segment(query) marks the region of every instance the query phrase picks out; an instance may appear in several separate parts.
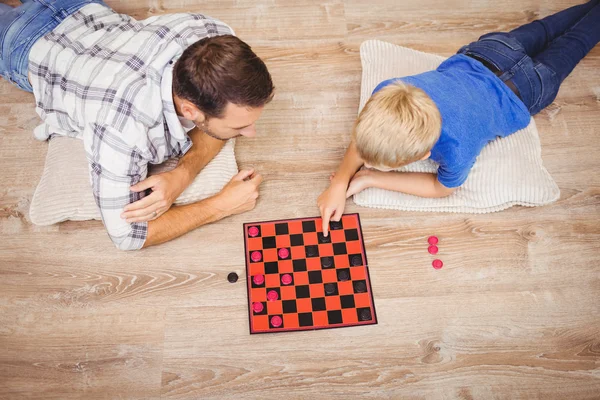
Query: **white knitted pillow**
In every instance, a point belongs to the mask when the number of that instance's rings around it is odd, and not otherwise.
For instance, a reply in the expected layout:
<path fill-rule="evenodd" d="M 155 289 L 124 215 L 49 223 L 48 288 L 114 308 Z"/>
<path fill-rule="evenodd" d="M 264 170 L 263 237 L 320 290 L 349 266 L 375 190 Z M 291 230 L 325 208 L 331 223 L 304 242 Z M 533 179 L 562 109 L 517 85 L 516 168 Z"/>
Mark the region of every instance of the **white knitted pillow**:
<path fill-rule="evenodd" d="M 500 138 L 488 144 L 481 152 L 465 183 L 450 196 L 443 198 L 425 198 L 374 188 L 369 188 L 355 195 L 353 199 L 356 204 L 369 207 L 416 211 L 483 213 L 499 211 L 515 205 L 536 206 L 547 204 L 557 200 L 561 194 L 556 184 L 542 164 L 540 140 L 533 117 L 528 127 L 505 138 Z M 363 71 L 361 89 L 360 111 L 377 85 L 382 81 L 390 78 L 408 76 L 435 69 L 445 58 L 421 52 L 377 40 L 370 40 L 363 43 L 360 48 Z M 436 172 L 438 165 L 430 159 L 413 163 L 397 170 L 413 172 Z"/>
<path fill-rule="evenodd" d="M 101 216 L 94 200 L 90 183 L 88 168 L 83 142 L 79 139 L 59 136 L 50 139 L 44 170 L 40 181 L 32 198 L 30 209 L 30 220 L 37 225 L 49 225 L 68 220 L 100 220 Z M 211 196 L 219 192 L 238 171 L 234 151 L 235 140 L 229 140 L 221 151 L 200 173 L 193 182 L 178 198 L 174 203 L 179 205 L 195 202 Z M 177 159 L 171 159 L 160 165 L 151 166 L 149 170 L 150 175 L 171 170 L 177 165 Z"/>

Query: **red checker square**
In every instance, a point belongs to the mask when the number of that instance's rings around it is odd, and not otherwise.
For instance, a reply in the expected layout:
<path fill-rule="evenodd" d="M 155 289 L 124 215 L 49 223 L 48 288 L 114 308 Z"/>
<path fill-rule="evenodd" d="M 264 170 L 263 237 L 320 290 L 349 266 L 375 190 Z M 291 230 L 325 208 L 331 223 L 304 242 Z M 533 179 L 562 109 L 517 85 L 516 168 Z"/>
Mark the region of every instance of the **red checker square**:
<path fill-rule="evenodd" d="M 276 236 L 276 244 L 277 248 L 285 248 L 290 247 L 290 239 L 289 235 L 280 235 Z"/>
<path fill-rule="evenodd" d="M 295 246 L 291 247 L 291 257 L 293 260 L 302 259 L 306 257 L 305 248 L 302 246 Z"/>
<path fill-rule="evenodd" d="M 342 223 L 345 229 L 359 228 L 358 227 L 358 217 L 355 215 L 348 215 L 342 217 Z"/>
<path fill-rule="evenodd" d="M 259 238 L 248 238 L 248 250 L 250 251 L 257 250 L 261 250 L 262 248 L 262 238 L 258 237 Z"/>
<path fill-rule="evenodd" d="M 370 297 L 369 293 L 365 292 L 366 293 L 358 293 L 354 295 L 355 305 L 356 308 L 366 307 L 370 307 L 371 305 Z"/>
<path fill-rule="evenodd" d="M 292 273 L 293 271 L 293 264 L 291 260 L 282 260 L 278 262 L 278 269 L 280 273 Z"/>
<path fill-rule="evenodd" d="M 290 221 L 288 224 L 288 228 L 289 234 L 298 234 L 302 233 L 302 222 L 300 221 Z"/>
<path fill-rule="evenodd" d="M 284 314 L 283 317 L 283 324 L 284 328 L 298 328 L 299 326 L 298 315 L 294 313 L 290 314 Z"/>
<path fill-rule="evenodd" d="M 330 244 L 319 244 L 318 247 L 319 251 L 319 255 L 322 257 L 328 256 L 332 256 L 334 255 L 333 250 L 333 246 Z"/>
<path fill-rule="evenodd" d="M 332 243 L 338 243 L 343 242 L 345 241 L 345 237 L 344 230 L 330 230 L 331 238 Z"/>
<path fill-rule="evenodd" d="M 312 257 L 314 258 L 307 258 L 306 260 L 307 270 L 316 271 L 314 270 L 319 270 L 321 269 L 321 265 L 320 258 L 316 257 Z"/>
<path fill-rule="evenodd" d="M 265 277 L 265 283 L 266 287 L 274 288 L 275 287 L 279 287 L 280 283 L 279 274 L 266 274 Z"/>
<path fill-rule="evenodd" d="M 262 274 L 264 274 L 264 265 L 261 261 L 260 263 L 251 263 L 249 264 L 250 270 L 250 275 L 252 276 Z"/>
<path fill-rule="evenodd" d="M 358 322 L 358 318 L 357 313 L 355 308 L 350 308 L 346 309 L 341 309 L 342 315 L 343 323 L 354 323 Z"/>
<path fill-rule="evenodd" d="M 251 296 L 251 302 L 263 302 L 267 301 L 266 292 L 265 288 L 252 288 L 250 298 Z"/>
<path fill-rule="evenodd" d="M 341 304 L 339 296 L 327 296 L 325 299 L 326 303 L 326 306 L 327 310 L 340 310 L 341 308 Z"/>
<path fill-rule="evenodd" d="M 297 311 L 298 313 L 302 313 L 311 312 L 312 310 L 312 302 L 310 298 L 298 298 L 300 299 L 296 299 Z"/>
<path fill-rule="evenodd" d="M 352 281 L 340 281 L 342 282 L 338 282 L 338 290 L 340 295 L 346 295 L 354 293 L 354 289 L 353 286 Z"/>
<path fill-rule="evenodd" d="M 337 277 L 336 270 L 334 269 L 326 269 L 322 271 L 323 284 L 324 283 L 332 283 L 337 281 Z"/>
<path fill-rule="evenodd" d="M 317 232 L 321 232 L 323 231 L 322 226 L 323 223 L 322 218 L 318 217 L 319 218 L 315 218 L 314 220 L 316 227 Z"/>
<path fill-rule="evenodd" d="M 268 314 L 272 315 L 277 314 L 282 314 L 283 310 L 282 305 L 282 301 L 280 300 L 276 300 L 278 301 L 268 301 L 267 304 L 267 310 Z"/>
<path fill-rule="evenodd" d="M 280 288 L 281 296 L 282 300 L 291 300 L 295 299 L 296 295 L 295 287 L 293 286 L 283 286 Z"/>
<path fill-rule="evenodd" d="M 351 279 L 355 281 L 357 280 L 361 280 L 366 279 L 366 271 L 364 267 L 352 267 L 354 268 L 350 268 Z"/>
<path fill-rule="evenodd" d="M 323 284 L 311 284 L 309 288 L 310 290 L 310 294 L 311 298 L 316 298 L 323 297 L 325 296 Z"/>
<path fill-rule="evenodd" d="M 308 272 L 304 271 L 299 271 L 301 272 L 295 272 L 293 273 L 294 283 L 295 286 L 306 285 L 310 284 L 309 283 Z"/>
<path fill-rule="evenodd" d="M 304 245 L 317 245 L 318 243 L 318 237 L 316 232 L 308 232 L 303 234 Z"/>
<path fill-rule="evenodd" d="M 336 268 L 346 268 L 350 266 L 348 256 L 344 254 L 345 255 L 340 255 L 334 256 L 334 260 Z"/>
<path fill-rule="evenodd" d="M 361 241 L 352 241 L 346 243 L 346 247 L 348 252 L 348 254 L 353 254 L 362 253 Z"/>
<path fill-rule="evenodd" d="M 263 256 L 264 262 L 273 262 L 278 260 L 277 249 L 264 249 L 263 252 Z"/>
<path fill-rule="evenodd" d="M 252 319 L 252 325 L 254 330 L 257 331 L 261 331 L 268 330 L 269 328 L 269 319 L 268 315 L 254 315 Z"/>
<path fill-rule="evenodd" d="M 275 227 L 273 223 L 267 223 L 261 225 L 261 236 L 264 237 L 275 236 Z"/>
<path fill-rule="evenodd" d="M 327 326 L 328 324 L 327 311 L 315 311 L 317 312 L 313 312 L 313 325 L 318 327 Z"/>

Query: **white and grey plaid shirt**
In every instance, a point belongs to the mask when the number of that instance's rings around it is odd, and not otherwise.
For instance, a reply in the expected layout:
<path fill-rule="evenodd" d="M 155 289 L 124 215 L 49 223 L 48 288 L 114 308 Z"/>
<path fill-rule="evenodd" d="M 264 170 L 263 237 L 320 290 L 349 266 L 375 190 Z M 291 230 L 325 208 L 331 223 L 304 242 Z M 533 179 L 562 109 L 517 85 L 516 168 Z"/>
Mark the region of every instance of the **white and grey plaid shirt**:
<path fill-rule="evenodd" d="M 129 191 L 131 186 L 146 178 L 148 163 L 157 164 L 174 157 L 182 156 L 192 145 L 187 133 L 191 127 L 183 127 L 175 111 L 172 95 L 172 65 L 188 46 L 205 37 L 232 34 L 233 30 L 222 22 L 197 14 L 175 14 L 152 17 L 140 22 L 98 4 L 89 4 L 77 11 L 34 45 L 30 53 L 29 70 L 36 101 L 36 109 L 43 122 L 34 132 L 36 139 L 45 140 L 54 134 L 83 138 L 89 164 L 93 193 L 109 236 L 118 248 L 128 250 L 142 248 L 147 236 L 147 223 L 127 223 L 120 216 L 125 206 L 142 198 L 145 194 Z"/>

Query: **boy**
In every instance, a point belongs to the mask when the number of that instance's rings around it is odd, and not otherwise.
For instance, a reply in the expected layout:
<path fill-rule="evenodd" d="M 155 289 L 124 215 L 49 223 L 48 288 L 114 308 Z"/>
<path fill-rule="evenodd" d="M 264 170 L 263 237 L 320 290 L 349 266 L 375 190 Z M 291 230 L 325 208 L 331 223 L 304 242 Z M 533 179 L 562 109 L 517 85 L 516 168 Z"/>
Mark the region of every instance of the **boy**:
<path fill-rule="evenodd" d="M 336 173 L 332 175 L 329 188 L 318 197 L 318 204 L 323 221 L 323 231 L 326 236 L 329 220 L 338 221 L 343 214 L 346 198 L 369 187 L 376 187 L 424 197 L 447 197 L 464 183 L 479 153 L 486 144 L 498 137 L 505 137 L 527 126 L 531 117 L 553 102 L 561 83 L 579 62 L 600 40 L 600 6 L 596 0 L 561 11 L 554 15 L 527 24 L 507 33 L 497 32 L 486 34 L 477 41 L 463 47 L 435 70 L 413 76 L 387 80 L 378 85 L 356 121 L 352 140 Z M 391 170 L 429 157 L 440 165 L 437 174 L 395 172 Z M 363 165 L 367 168 L 356 172 Z"/>

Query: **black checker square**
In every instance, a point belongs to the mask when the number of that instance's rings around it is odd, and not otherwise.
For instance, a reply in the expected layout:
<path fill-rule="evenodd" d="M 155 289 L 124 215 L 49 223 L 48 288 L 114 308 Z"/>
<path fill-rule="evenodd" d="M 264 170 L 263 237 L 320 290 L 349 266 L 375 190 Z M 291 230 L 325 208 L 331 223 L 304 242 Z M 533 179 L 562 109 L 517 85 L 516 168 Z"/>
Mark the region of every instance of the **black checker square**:
<path fill-rule="evenodd" d="M 318 239 L 318 243 L 322 244 L 331 243 L 331 235 L 325 236 L 324 236 L 323 232 L 319 232 L 317 233 Z"/>
<path fill-rule="evenodd" d="M 266 283 L 265 282 L 263 279 L 263 283 L 259 285 L 255 284 L 254 280 L 252 278 L 251 283 L 251 287 L 254 288 L 264 288 Z"/>
<path fill-rule="evenodd" d="M 251 236 L 248 232 L 248 236 L 251 237 L 261 237 L 262 230 L 260 225 L 250 225 L 252 226 L 248 226 L 248 231 L 253 227 L 257 229 L 258 230 L 258 234 L 254 236 Z"/>
<path fill-rule="evenodd" d="M 297 311 L 297 309 L 296 300 L 283 300 L 282 303 L 283 313 L 296 313 Z"/>
<path fill-rule="evenodd" d="M 353 285 L 354 293 L 363 293 L 367 291 L 367 289 L 366 280 L 356 280 L 358 281 L 353 281 Z"/>
<path fill-rule="evenodd" d="M 255 315 L 266 315 L 267 313 L 267 306 L 266 302 L 262 302 L 260 303 L 264 306 L 263 307 L 262 311 L 259 312 L 253 311 L 254 316 Z"/>
<path fill-rule="evenodd" d="M 283 284 L 282 279 L 283 276 L 286 275 L 285 273 L 281 273 L 279 277 L 280 282 L 282 286 L 293 286 L 294 284 L 294 278 L 293 274 L 288 274 L 289 275 L 292 277 L 292 282 L 288 284 Z"/>
<path fill-rule="evenodd" d="M 285 260 L 290 258 L 291 251 L 290 248 L 286 247 L 282 247 L 282 248 L 278 250 L 278 260 Z M 282 249 L 287 249 L 288 253 L 287 257 L 284 257 L 284 258 L 279 255 L 279 251 Z"/>
<path fill-rule="evenodd" d="M 304 244 L 303 235 L 301 234 L 294 234 L 290 235 L 290 242 L 291 246 L 303 246 Z"/>
<path fill-rule="evenodd" d="M 309 271 L 308 273 L 309 279 L 309 283 L 312 284 L 322 283 L 323 282 L 322 278 L 322 274 L 321 271 Z"/>
<path fill-rule="evenodd" d="M 263 254 L 262 250 L 253 250 L 255 251 L 251 251 L 248 260 L 252 263 L 261 262 L 263 259 Z M 259 260 L 258 261 L 254 261 L 252 258 L 251 254 L 256 252 L 260 253 L 261 256 Z"/>
<path fill-rule="evenodd" d="M 345 230 L 345 237 L 346 241 L 355 241 L 359 239 L 358 230 L 356 229 L 348 229 L 350 230 Z"/>
<path fill-rule="evenodd" d="M 303 221 L 302 224 L 302 228 L 304 233 L 311 232 L 316 232 L 316 226 L 315 221 Z"/>
<path fill-rule="evenodd" d="M 328 318 L 328 323 L 331 324 L 340 324 L 343 322 L 341 310 L 331 310 L 327 312 Z"/>
<path fill-rule="evenodd" d="M 298 272 L 307 271 L 307 267 L 306 260 L 304 259 L 297 259 L 299 260 L 294 260 L 292 261 L 293 265 L 293 270 L 294 272 Z"/>
<path fill-rule="evenodd" d="M 275 229 L 276 235 L 285 235 L 289 233 L 288 224 L 286 223 L 282 223 L 278 224 L 275 224 Z"/>
<path fill-rule="evenodd" d="M 350 280 L 350 271 L 348 268 L 345 268 L 341 269 L 336 270 L 338 282 L 339 281 L 346 281 Z"/>
<path fill-rule="evenodd" d="M 278 263 L 276 262 L 265 262 L 264 266 L 265 268 L 265 274 L 278 274 L 279 272 L 278 267 Z"/>
<path fill-rule="evenodd" d="M 337 281 L 334 283 L 328 283 L 324 285 L 325 296 L 335 296 L 339 294 Z"/>
<path fill-rule="evenodd" d="M 326 256 L 328 257 L 322 257 L 321 260 L 321 265 L 322 269 L 331 269 L 335 268 L 335 264 L 334 259 L 333 257 Z"/>
<path fill-rule="evenodd" d="M 311 298 L 312 306 L 312 310 L 315 311 L 325 311 L 326 309 L 326 305 L 325 298 L 313 298 L 312 300 Z"/>
<path fill-rule="evenodd" d="M 310 298 L 310 292 L 309 285 L 298 285 L 300 286 L 295 286 L 296 294 L 296 298 Z"/>
<path fill-rule="evenodd" d="M 307 258 L 319 257 L 319 250 L 317 245 L 308 245 L 306 246 L 305 247 L 305 253 Z"/>
<path fill-rule="evenodd" d="M 350 308 L 354 308 L 355 306 L 354 296 L 352 295 L 342 295 L 341 297 L 340 295 L 340 300 L 342 309 Z M 285 308 L 284 311 L 285 313 Z"/>
<path fill-rule="evenodd" d="M 334 243 L 333 246 L 334 255 L 340 255 L 347 254 L 347 250 L 346 245 L 343 241 L 342 243 Z"/>
<path fill-rule="evenodd" d="M 275 314 L 277 315 L 272 315 L 269 319 L 269 327 L 272 329 L 278 329 L 285 328 L 285 324 L 283 322 L 282 325 L 278 327 L 273 326 L 271 322 L 273 316 L 279 316 L 282 320 L 283 321 L 283 316 L 280 314 Z"/>
<path fill-rule="evenodd" d="M 358 266 L 362 266 L 363 264 L 363 258 L 361 254 L 350 254 L 348 257 L 350 266 L 353 267 Z"/>
<path fill-rule="evenodd" d="M 367 308 L 357 308 L 357 313 L 359 321 L 367 321 L 372 320 L 372 314 L 370 308 L 366 307 Z"/>
<path fill-rule="evenodd" d="M 304 327 L 309 326 L 313 326 L 313 320 L 312 313 L 310 312 L 308 313 L 300 313 L 298 314 L 299 326 Z"/>
<path fill-rule="evenodd" d="M 281 291 L 279 287 L 274 287 L 276 288 L 266 288 L 266 293 L 271 292 L 269 291 L 273 291 L 277 292 L 278 296 L 278 299 L 281 299 Z"/>
<path fill-rule="evenodd" d="M 262 243 L 263 249 L 267 249 L 276 248 L 276 240 L 275 236 L 270 236 L 268 237 L 263 237 L 262 239 Z"/>

